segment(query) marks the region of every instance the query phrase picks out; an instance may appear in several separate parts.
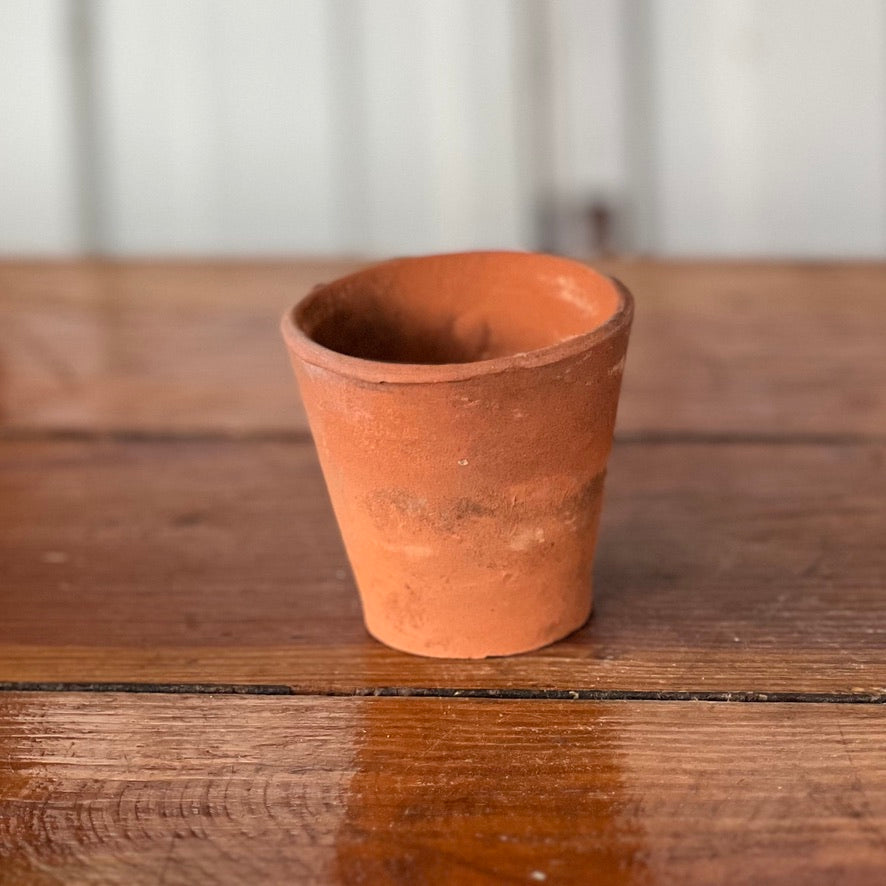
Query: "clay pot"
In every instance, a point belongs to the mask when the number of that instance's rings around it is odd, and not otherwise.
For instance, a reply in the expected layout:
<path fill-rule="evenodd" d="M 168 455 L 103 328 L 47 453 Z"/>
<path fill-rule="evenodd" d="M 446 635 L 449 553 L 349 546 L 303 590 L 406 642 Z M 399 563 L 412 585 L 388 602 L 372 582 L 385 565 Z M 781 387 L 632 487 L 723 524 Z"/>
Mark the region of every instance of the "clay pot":
<path fill-rule="evenodd" d="M 591 610 L 591 571 L 603 490 L 633 309 L 632 297 L 622 285 L 573 260 L 529 253 L 481 252 L 392 260 L 316 288 L 283 318 L 282 329 L 305 405 L 330 496 L 359 589 L 368 632 L 395 649 L 428 656 L 470 658 L 519 653 L 549 644 L 583 625 Z"/>

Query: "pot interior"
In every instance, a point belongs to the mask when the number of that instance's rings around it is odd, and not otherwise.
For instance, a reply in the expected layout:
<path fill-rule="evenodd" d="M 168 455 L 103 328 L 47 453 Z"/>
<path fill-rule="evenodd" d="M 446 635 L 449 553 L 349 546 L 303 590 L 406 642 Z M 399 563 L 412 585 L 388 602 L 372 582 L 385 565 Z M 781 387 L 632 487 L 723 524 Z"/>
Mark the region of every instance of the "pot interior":
<path fill-rule="evenodd" d="M 589 332 L 604 324 L 617 311 L 620 299 L 615 283 L 579 262 L 542 254 L 501 252 L 456 254 L 403 259 L 383 263 L 315 289 L 296 309 L 295 322 L 314 342 L 341 354 L 381 362 L 419 364 L 447 364 L 473 362 L 537 350 Z"/>

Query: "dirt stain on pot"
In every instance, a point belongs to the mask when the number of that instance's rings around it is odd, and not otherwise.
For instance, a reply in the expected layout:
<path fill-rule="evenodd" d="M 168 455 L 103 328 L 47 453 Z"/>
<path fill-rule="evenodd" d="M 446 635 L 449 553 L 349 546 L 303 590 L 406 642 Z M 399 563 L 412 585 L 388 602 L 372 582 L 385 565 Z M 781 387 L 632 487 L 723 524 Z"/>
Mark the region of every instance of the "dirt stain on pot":
<path fill-rule="evenodd" d="M 457 498 L 432 507 L 425 498 L 414 496 L 406 490 L 393 488 L 379 490 L 368 495 L 364 500 L 366 511 L 382 532 L 386 533 L 399 522 L 408 526 L 410 532 L 414 532 L 418 526 L 435 533 L 440 532 L 451 534 L 461 531 L 468 522 L 492 516 L 497 510 L 467 497 Z"/>

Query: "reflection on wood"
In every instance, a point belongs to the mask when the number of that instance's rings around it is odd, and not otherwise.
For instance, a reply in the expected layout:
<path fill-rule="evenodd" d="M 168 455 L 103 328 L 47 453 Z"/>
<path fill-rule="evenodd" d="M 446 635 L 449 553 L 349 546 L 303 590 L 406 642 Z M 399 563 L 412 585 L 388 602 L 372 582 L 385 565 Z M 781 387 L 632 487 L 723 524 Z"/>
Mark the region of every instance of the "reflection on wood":
<path fill-rule="evenodd" d="M 239 882 L 458 883 L 814 883 L 879 884 L 886 861 L 886 759 L 886 712 L 881 706 L 673 703 L 516 702 L 425 699 L 292 699 L 10 693 L 0 697 L 0 849 L 8 882 L 147 883 Z"/>

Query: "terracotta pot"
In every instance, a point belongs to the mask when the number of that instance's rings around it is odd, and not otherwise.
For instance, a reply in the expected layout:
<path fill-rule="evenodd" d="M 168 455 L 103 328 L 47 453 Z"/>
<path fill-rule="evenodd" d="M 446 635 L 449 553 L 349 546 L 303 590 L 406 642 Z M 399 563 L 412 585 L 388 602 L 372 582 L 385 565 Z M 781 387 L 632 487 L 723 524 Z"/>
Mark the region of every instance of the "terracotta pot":
<path fill-rule="evenodd" d="M 633 309 L 632 297 L 622 285 L 572 260 L 528 253 L 480 252 L 391 260 L 317 288 L 283 318 L 282 329 L 309 418 L 330 496 L 360 592 L 367 628 L 379 640 L 399 650 L 436 657 L 474 658 L 523 652 L 549 644 L 583 625 L 591 610 L 591 570 L 606 470 Z"/>

